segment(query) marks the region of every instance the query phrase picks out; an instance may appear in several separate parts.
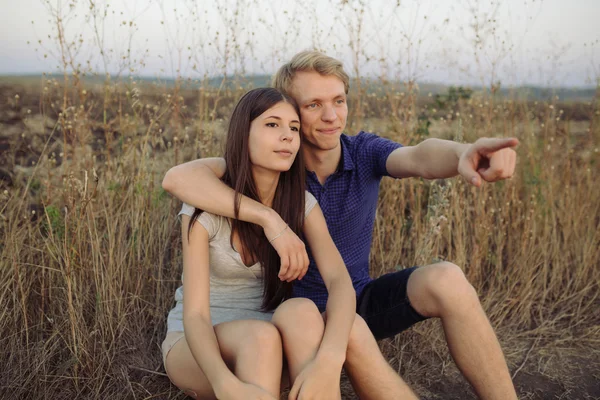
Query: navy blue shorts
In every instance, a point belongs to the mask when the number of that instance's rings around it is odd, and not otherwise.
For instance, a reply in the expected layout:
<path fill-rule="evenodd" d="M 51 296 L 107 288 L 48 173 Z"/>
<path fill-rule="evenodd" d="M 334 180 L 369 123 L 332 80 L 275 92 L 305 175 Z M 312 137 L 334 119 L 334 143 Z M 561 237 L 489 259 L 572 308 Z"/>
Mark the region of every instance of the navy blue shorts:
<path fill-rule="evenodd" d="M 357 300 L 357 312 L 366 322 L 377 340 L 392 337 L 413 325 L 428 318 L 421 315 L 411 306 L 407 293 L 407 287 L 409 276 L 419 267 L 413 267 L 383 275 L 367 284 Z"/>

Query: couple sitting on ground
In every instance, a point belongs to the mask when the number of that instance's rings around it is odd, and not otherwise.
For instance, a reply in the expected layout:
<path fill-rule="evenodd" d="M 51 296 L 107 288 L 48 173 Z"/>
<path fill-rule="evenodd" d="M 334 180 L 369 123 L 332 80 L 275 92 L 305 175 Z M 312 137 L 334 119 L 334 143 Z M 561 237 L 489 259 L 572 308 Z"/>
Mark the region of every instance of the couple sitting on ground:
<path fill-rule="evenodd" d="M 274 88 L 254 89 L 244 95 L 235 107 L 229 125 L 224 159 L 200 159 L 170 169 L 163 180 L 163 187 L 182 201 L 183 286 L 176 290 L 176 305 L 169 313 L 167 335 L 162 345 L 165 368 L 171 381 L 190 396 L 201 399 L 278 399 L 282 386 L 291 386 L 289 399 L 340 399 L 340 374 L 343 367 L 360 399 L 408 399 L 417 397 L 382 356 L 376 340 L 393 336 L 424 319 L 440 317 L 450 350 L 459 369 L 482 399 L 516 399 L 516 395 L 500 345 L 473 289 L 458 266 L 445 262 L 405 269 L 373 279 L 369 277 L 369 256 L 380 181 L 383 176 L 437 178 L 447 178 L 460 174 L 475 186 L 511 177 L 515 169 L 517 139 L 480 139 L 471 145 L 430 138 L 415 146 L 404 146 L 363 131 L 352 137 L 342 134 L 346 125 L 349 78 L 339 61 L 317 52 L 301 52 L 280 68 L 274 79 Z"/>

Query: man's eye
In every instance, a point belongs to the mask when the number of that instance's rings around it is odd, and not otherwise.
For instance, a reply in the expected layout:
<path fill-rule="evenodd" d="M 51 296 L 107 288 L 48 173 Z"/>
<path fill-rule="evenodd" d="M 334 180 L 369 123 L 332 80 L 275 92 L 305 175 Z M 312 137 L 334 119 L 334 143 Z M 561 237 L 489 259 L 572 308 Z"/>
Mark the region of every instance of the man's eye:
<path fill-rule="evenodd" d="M 345 101 L 344 99 L 341 99 L 337 100 L 337 102 L 338 104 L 342 104 L 346 102 Z"/>
<path fill-rule="evenodd" d="M 318 103 L 312 103 L 307 106 L 309 108 L 316 108 L 317 104 Z"/>

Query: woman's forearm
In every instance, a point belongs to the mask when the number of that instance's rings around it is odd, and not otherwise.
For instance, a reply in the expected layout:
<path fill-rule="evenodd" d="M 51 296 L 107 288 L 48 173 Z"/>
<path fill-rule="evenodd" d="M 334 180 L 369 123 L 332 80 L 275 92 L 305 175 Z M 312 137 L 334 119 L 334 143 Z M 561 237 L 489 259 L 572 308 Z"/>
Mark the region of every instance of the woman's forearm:
<path fill-rule="evenodd" d="M 321 345 L 317 354 L 317 358 L 323 357 L 337 364 L 341 367 L 345 360 L 348 343 L 348 339 L 354 322 L 356 309 L 356 294 L 353 288 L 350 278 L 345 274 L 340 274 L 340 276 L 333 280 L 328 288 L 329 294 L 328 301 L 326 306 L 327 316 L 325 331 Z"/>
<path fill-rule="evenodd" d="M 201 316 L 194 316 L 189 318 L 184 318 L 184 330 L 187 343 L 196 362 L 207 378 L 217 397 L 221 397 L 220 393 L 240 380 L 229 370 L 221 355 L 217 339 L 211 321 Z M 191 335 L 187 332 L 194 332 Z"/>
<path fill-rule="evenodd" d="M 328 292 L 328 300 L 326 306 L 326 320 L 324 336 L 316 356 L 319 359 L 332 361 L 334 365 L 341 368 L 345 360 L 349 336 L 356 314 L 356 295 L 347 269 L 344 262 L 329 233 L 321 208 L 317 204 L 306 218 L 303 230 L 319 270 Z"/>

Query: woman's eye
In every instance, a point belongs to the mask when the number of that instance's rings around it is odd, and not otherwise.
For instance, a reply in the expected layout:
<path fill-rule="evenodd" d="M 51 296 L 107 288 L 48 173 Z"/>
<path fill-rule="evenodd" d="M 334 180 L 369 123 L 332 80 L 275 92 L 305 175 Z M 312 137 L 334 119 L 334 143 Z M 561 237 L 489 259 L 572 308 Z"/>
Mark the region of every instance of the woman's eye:
<path fill-rule="evenodd" d="M 277 124 L 273 122 L 268 122 L 270 123 L 266 123 L 266 126 L 271 127 L 277 127 Z"/>
<path fill-rule="evenodd" d="M 297 127 L 291 127 L 291 130 L 295 132 L 298 132 L 299 130 L 299 128 Z"/>

